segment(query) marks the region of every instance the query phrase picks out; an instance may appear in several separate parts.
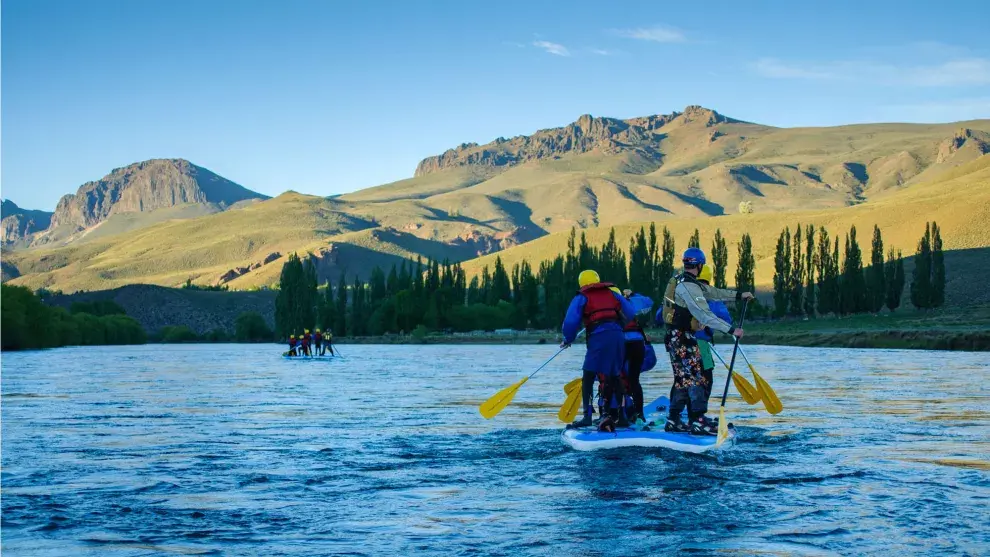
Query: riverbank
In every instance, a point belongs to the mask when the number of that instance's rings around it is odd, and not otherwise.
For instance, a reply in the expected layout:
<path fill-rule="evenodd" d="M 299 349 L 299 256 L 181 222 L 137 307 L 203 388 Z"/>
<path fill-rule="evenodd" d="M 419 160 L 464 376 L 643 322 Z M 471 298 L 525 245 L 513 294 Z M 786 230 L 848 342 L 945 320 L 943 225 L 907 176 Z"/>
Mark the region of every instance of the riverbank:
<path fill-rule="evenodd" d="M 859 315 L 841 318 L 829 317 L 805 320 L 798 318 L 756 323 L 750 322 L 745 325 L 747 343 L 790 346 L 948 350 L 990 351 L 990 306 L 978 306 L 965 311 L 953 310 L 915 311 L 904 310 L 899 313 L 882 313 L 878 315 Z M 559 331 L 553 330 L 536 331 L 515 331 L 511 333 L 459 333 L 452 334 L 432 333 L 418 338 L 412 335 L 392 335 L 342 338 L 336 341 L 345 344 L 557 344 L 562 340 Z M 651 338 L 659 341 L 664 336 L 661 329 L 647 331 Z"/>

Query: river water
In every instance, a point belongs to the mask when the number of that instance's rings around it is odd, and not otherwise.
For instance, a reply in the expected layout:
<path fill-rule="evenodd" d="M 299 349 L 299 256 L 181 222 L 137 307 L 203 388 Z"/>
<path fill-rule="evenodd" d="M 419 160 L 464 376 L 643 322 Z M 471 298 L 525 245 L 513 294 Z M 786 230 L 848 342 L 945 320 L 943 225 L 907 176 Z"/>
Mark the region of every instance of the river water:
<path fill-rule="evenodd" d="M 671 553 L 793 555 L 990 554 L 990 389 L 990 365 L 986 353 L 750 347 L 749 356 L 782 398 L 786 410 L 775 417 L 730 395 L 727 413 L 740 429 L 738 445 L 715 456 L 640 449 L 580 453 L 562 446 L 556 414 L 565 381 L 578 377 L 583 348 L 568 350 L 527 383 L 506 410 L 489 422 L 478 416 L 477 404 L 538 366 L 556 350 L 554 346 L 343 346 L 345 358 L 327 362 L 285 361 L 274 345 L 150 345 L 138 347 L 72 348 L 2 355 L 2 550 L 4 555 L 407 555 L 639 555 Z M 668 391 L 670 370 L 664 361 L 644 378 L 648 397 Z"/>

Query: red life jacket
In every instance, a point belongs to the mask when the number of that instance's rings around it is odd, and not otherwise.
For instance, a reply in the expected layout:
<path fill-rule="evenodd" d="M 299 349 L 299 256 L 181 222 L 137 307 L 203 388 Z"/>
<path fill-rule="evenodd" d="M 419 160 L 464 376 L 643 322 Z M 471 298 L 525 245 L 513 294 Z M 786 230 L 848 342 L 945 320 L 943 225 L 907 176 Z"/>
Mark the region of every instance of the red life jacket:
<path fill-rule="evenodd" d="M 588 285 L 578 291 L 587 298 L 582 314 L 582 321 L 589 335 L 597 325 L 609 322 L 622 324 L 621 303 L 616 299 L 612 290 L 613 284 L 601 282 Z"/>
<path fill-rule="evenodd" d="M 318 343 L 322 341 L 322 334 L 320 333 L 315 333 L 314 338 L 317 343 Z"/>
<path fill-rule="evenodd" d="M 645 339 L 645 331 L 639 323 L 638 319 L 633 318 L 624 326 L 623 330 L 626 332 L 638 332 L 644 335 Z"/>
<path fill-rule="evenodd" d="M 303 338 L 303 342 L 307 345 L 310 344 L 311 340 L 311 335 L 309 334 L 305 334 Z"/>

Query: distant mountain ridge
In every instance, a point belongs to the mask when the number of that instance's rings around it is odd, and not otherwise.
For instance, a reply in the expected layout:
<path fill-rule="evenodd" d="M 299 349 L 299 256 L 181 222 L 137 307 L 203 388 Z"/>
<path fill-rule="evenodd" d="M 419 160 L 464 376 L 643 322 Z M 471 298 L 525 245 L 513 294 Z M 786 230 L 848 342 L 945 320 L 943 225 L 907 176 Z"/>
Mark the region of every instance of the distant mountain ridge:
<path fill-rule="evenodd" d="M 119 215 L 148 214 L 168 209 L 172 211 L 164 215 L 173 218 L 190 218 L 225 210 L 243 201 L 269 199 L 266 195 L 259 194 L 184 159 L 152 159 L 115 169 L 99 180 L 84 183 L 74 194 L 66 194 L 59 200 L 54 213 L 47 213 L 48 219 L 43 227 L 39 225 L 44 220 L 39 216 L 35 218 L 36 226 L 24 231 L 13 241 L 4 240 L 4 245 L 10 247 L 23 247 L 65 243 L 83 236 L 112 217 Z M 142 222 L 130 216 L 128 225 L 120 227 L 120 232 L 142 226 Z M 4 225 L 5 235 L 10 230 L 11 238 L 15 238 L 13 221 Z M 145 219 L 151 224 L 165 217 L 159 215 Z"/>
<path fill-rule="evenodd" d="M 20 208 L 12 201 L 4 199 L 0 211 L 2 218 L 2 229 L 0 229 L 0 244 L 5 247 L 16 245 L 26 238 L 34 234 L 49 228 L 53 214 L 54 213 L 40 210 L 32 210 Z"/>
<path fill-rule="evenodd" d="M 116 213 L 151 211 L 186 203 L 212 203 L 225 207 L 247 199 L 264 199 L 268 198 L 183 159 L 154 159 L 115 169 L 100 180 L 83 184 L 75 194 L 67 194 L 60 199 L 52 218 L 52 227 L 70 225 L 85 228 L 95 225 Z"/>
<path fill-rule="evenodd" d="M 711 127 L 721 123 L 740 123 L 713 110 L 694 105 L 685 108 L 684 113 L 674 112 L 668 115 L 656 115 L 623 120 L 605 117 L 594 117 L 586 113 L 573 123 L 563 127 L 541 130 L 529 136 L 523 135 L 509 139 L 501 138 L 484 145 L 473 143 L 463 144 L 440 155 L 429 157 L 420 162 L 415 172 L 417 177 L 460 166 L 475 166 L 506 167 L 530 161 L 557 158 L 569 154 L 581 154 L 596 150 L 608 156 L 630 151 L 659 160 L 661 156 L 657 148 L 662 128 L 678 120 L 684 123 L 699 123 L 705 127 Z"/>

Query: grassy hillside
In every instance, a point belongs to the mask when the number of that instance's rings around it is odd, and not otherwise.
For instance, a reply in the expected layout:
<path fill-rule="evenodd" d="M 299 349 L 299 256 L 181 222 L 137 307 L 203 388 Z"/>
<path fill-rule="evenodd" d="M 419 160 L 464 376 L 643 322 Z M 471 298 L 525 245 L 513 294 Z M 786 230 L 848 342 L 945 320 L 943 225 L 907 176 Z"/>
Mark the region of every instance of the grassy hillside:
<path fill-rule="evenodd" d="M 990 272 L 990 215 L 990 154 L 946 172 L 940 179 L 881 197 L 870 203 L 838 209 L 740 215 L 710 218 L 685 219 L 681 218 L 664 220 L 659 226 L 668 226 L 674 236 L 678 251 L 683 250 L 695 228 L 700 230 L 703 249 L 709 252 L 716 228 L 727 238 L 729 250 L 729 277 L 734 276 L 738 242 L 744 232 L 753 238 L 757 285 L 770 285 L 773 272 L 773 254 L 777 237 L 784 226 L 813 224 L 817 227 L 826 227 L 833 239 L 839 234 L 844 238 L 851 226 L 856 224 L 859 242 L 868 260 L 873 224 L 881 227 L 885 246 L 903 250 L 905 255 L 912 255 L 927 221 L 934 220 L 941 226 L 948 272 L 947 304 L 960 305 L 967 303 L 966 293 L 973 293 L 980 302 L 990 302 L 990 292 L 980 288 L 970 288 Z M 497 254 L 509 268 L 524 259 L 535 263 L 566 251 L 568 233 L 563 231 Z M 630 239 L 645 223 L 629 223 L 614 227 L 620 246 L 627 247 Z M 493 267 L 495 255 L 489 255 L 464 263 L 468 275 L 480 273 L 483 266 Z M 601 227 L 585 231 L 590 244 L 599 246 L 607 240 L 609 228 Z"/>

